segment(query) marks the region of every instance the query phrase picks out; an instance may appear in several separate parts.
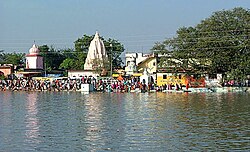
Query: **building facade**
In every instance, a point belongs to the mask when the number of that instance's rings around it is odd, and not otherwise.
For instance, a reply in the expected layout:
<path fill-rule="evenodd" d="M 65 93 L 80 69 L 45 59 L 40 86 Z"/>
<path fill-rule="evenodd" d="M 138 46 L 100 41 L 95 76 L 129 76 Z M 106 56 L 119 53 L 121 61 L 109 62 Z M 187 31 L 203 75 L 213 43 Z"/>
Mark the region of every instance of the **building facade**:
<path fill-rule="evenodd" d="M 37 45 L 33 44 L 33 45 L 29 50 L 29 54 L 26 55 L 26 69 L 41 69 L 45 68 L 43 66 L 43 58 L 40 54 L 40 50 L 39 50 Z"/>
<path fill-rule="evenodd" d="M 125 63 L 126 61 L 125 71 L 126 75 L 133 75 L 135 73 L 143 73 L 144 71 L 145 68 L 149 74 L 153 74 L 153 72 L 156 72 L 157 68 L 157 58 L 153 55 L 155 54 L 151 54 L 135 53 L 126 53 L 125 56 Z"/>

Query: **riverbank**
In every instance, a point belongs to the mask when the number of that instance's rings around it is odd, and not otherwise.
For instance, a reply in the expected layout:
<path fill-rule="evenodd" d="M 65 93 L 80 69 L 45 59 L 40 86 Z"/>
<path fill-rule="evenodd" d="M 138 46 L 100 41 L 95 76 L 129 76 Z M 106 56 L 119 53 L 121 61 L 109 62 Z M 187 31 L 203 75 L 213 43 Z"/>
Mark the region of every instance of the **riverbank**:
<path fill-rule="evenodd" d="M 177 85 L 172 87 L 172 86 L 167 87 L 165 86 L 157 86 L 151 83 L 147 85 L 138 81 L 128 81 L 130 80 L 120 81 L 117 80 L 113 81 L 101 80 L 97 80 L 91 77 L 92 78 L 78 79 L 58 79 L 49 81 L 47 80 L 20 79 L 8 80 L 0 80 L 0 91 L 44 91 L 69 91 L 98 92 L 113 92 L 117 93 L 122 92 L 143 92 L 141 93 L 148 92 L 250 92 L 249 87 L 222 87 L 200 88 L 187 88 L 184 86 Z"/>

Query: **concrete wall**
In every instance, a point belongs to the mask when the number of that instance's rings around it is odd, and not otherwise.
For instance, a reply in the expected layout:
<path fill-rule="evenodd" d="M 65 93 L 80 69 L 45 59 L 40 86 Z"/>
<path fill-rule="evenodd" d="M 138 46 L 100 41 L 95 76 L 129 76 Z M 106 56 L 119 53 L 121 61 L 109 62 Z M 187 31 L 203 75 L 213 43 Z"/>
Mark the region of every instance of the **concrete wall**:
<path fill-rule="evenodd" d="M 96 74 L 92 71 L 88 71 L 74 70 L 68 70 L 68 77 L 80 77 L 87 76 L 87 77 L 91 76 L 96 77 L 100 75 L 98 74 Z"/>

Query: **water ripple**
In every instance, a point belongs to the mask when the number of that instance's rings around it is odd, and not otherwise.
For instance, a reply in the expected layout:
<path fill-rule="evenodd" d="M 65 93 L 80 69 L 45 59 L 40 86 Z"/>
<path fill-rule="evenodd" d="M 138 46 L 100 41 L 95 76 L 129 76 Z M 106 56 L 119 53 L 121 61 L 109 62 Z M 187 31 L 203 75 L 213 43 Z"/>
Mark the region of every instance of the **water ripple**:
<path fill-rule="evenodd" d="M 3 92 L 0 95 L 0 151 L 155 151 L 246 151 L 250 150 L 249 106 L 249 94 L 244 94 L 230 93 L 224 94 L 202 93 L 198 94 L 192 93 L 107 93 L 96 93 L 84 94 L 76 92 Z"/>

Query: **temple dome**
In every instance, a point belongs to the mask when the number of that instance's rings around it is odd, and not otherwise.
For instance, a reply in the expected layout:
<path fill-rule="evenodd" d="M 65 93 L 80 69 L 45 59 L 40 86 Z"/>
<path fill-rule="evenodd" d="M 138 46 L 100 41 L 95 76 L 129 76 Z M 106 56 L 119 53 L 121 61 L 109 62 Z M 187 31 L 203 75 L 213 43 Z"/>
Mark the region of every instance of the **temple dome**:
<path fill-rule="evenodd" d="M 29 49 L 29 53 L 32 54 L 39 54 L 40 50 L 39 50 L 37 45 L 33 44 L 33 46 Z"/>

